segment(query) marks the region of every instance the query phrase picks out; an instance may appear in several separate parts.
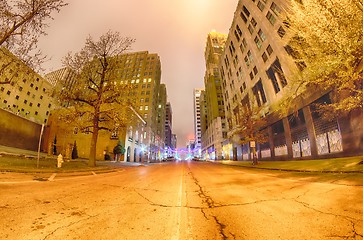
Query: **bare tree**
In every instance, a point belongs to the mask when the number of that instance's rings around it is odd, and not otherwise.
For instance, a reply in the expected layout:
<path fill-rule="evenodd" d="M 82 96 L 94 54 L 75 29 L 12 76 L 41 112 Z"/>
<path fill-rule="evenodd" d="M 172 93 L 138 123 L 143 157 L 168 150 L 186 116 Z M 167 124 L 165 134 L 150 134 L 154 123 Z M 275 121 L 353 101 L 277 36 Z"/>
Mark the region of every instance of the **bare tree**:
<path fill-rule="evenodd" d="M 332 91 L 334 98 L 332 104 L 321 105 L 321 109 L 328 115 L 340 115 L 363 107 L 363 6 L 361 0 L 304 0 L 300 1 L 291 1 L 291 8 L 287 10 L 287 17 L 291 35 L 291 39 L 288 46 L 290 53 L 301 68 L 292 79 L 292 87 L 296 96 L 309 92 L 309 89 L 314 88 L 318 90 L 323 90 Z"/>
<path fill-rule="evenodd" d="M 78 53 L 69 53 L 64 59 L 65 66 L 76 72 L 77 76 L 75 85 L 72 91 L 61 91 L 59 94 L 60 100 L 70 102 L 72 107 L 65 109 L 63 115 L 69 121 L 76 122 L 81 130 L 92 132 L 92 137 L 90 149 L 89 162 L 89 166 L 95 166 L 95 160 L 98 135 L 100 130 L 113 131 L 125 126 L 131 119 L 132 114 L 129 111 L 132 104 L 124 100 L 133 92 L 129 85 L 121 83 L 118 79 L 118 71 L 120 55 L 129 49 L 135 40 L 127 37 L 123 37 L 117 32 L 108 31 L 107 33 L 101 36 L 99 40 L 95 41 L 91 36 L 87 38 L 84 48 Z"/>
<path fill-rule="evenodd" d="M 63 0 L 0 0 L 0 49 L 4 54 L 8 53 L 3 48 L 7 49 L 32 68 L 39 68 L 41 63 L 44 61 L 44 57 L 39 50 L 37 52 L 37 45 L 39 37 L 46 34 L 45 30 L 48 26 L 47 21 L 52 18 L 52 12 L 59 12 L 61 8 L 67 5 Z M 9 58 L 8 62 L 0 66 L 0 76 L 4 73 L 5 69 L 11 66 L 15 62 Z M 0 84 L 7 84 L 11 81 L 0 80 Z"/>

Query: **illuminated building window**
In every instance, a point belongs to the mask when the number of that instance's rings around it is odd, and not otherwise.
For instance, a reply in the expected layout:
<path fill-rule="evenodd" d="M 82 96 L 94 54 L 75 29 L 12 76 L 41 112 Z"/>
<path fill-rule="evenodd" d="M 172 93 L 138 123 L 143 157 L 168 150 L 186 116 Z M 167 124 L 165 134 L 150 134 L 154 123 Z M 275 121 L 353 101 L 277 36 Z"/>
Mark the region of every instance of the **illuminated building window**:
<path fill-rule="evenodd" d="M 272 25 L 274 25 L 276 21 L 276 19 L 274 15 L 273 15 L 269 10 L 266 16 L 266 17 Z"/>
<path fill-rule="evenodd" d="M 258 32 L 258 34 L 262 42 L 264 42 L 266 39 L 266 37 L 262 30 L 260 29 Z"/>
<path fill-rule="evenodd" d="M 262 44 L 259 38 L 256 36 L 254 40 L 258 49 L 261 49 L 262 45 Z"/>

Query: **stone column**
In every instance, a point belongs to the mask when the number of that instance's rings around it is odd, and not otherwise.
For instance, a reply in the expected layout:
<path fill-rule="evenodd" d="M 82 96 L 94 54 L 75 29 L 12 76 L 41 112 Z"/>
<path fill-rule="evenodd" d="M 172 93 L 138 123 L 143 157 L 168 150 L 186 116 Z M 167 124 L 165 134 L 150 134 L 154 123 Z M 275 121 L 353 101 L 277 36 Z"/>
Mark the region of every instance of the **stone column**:
<path fill-rule="evenodd" d="M 288 158 L 291 159 L 293 158 L 292 140 L 291 134 L 291 130 L 289 122 L 287 117 L 286 117 L 282 119 L 283 121 L 284 132 L 286 141 L 287 148 L 288 154 Z"/>
<path fill-rule="evenodd" d="M 315 158 L 316 157 L 318 156 L 317 145 L 316 138 L 315 129 L 311 112 L 310 106 L 307 106 L 303 108 L 303 112 L 305 120 L 305 124 L 307 129 L 309 140 L 310 140 L 311 156 Z"/>
<path fill-rule="evenodd" d="M 130 148 L 131 146 L 130 153 L 130 162 L 134 162 L 135 154 L 135 150 L 136 144 L 135 146 L 136 136 L 136 130 L 133 129 L 132 136 L 132 142 Z"/>
<path fill-rule="evenodd" d="M 273 160 L 275 157 L 274 145 L 273 134 L 272 127 L 270 126 L 269 125 L 267 129 L 268 131 L 268 140 L 270 148 L 271 154 L 271 159 Z"/>

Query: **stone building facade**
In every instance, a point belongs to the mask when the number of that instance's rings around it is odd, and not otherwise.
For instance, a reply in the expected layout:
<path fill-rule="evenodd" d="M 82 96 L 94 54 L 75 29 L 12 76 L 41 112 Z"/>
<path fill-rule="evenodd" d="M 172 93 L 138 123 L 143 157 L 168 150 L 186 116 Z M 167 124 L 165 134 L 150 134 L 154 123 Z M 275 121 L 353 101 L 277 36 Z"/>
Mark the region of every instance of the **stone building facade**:
<path fill-rule="evenodd" d="M 262 108 L 261 117 L 268 119 L 268 124 L 260 131 L 265 131 L 268 141 L 257 144 L 258 157 L 264 159 L 276 159 L 325 158 L 331 156 L 351 155 L 361 152 L 363 144 L 361 135 L 363 127 L 361 119 L 362 113 L 358 111 L 344 117 L 329 120 L 323 119 L 316 110 L 315 103 L 324 103 L 332 101 L 331 92 L 313 89 L 304 95 L 298 97 L 291 103 L 292 109 L 282 111 L 278 104 L 287 93 L 289 83 L 295 72 L 301 70 L 301 65 L 295 63 L 289 47 L 288 27 L 282 13 L 289 1 L 279 0 L 257 0 L 255 1 L 239 1 L 228 36 L 224 53 L 220 65 L 220 70 L 222 74 L 222 83 L 228 129 L 228 137 L 224 144 L 225 154 L 236 160 L 247 160 L 251 158 L 250 148 L 248 144 L 241 145 L 231 133 L 236 124 L 236 114 L 239 110 L 240 105 L 253 104 Z"/>

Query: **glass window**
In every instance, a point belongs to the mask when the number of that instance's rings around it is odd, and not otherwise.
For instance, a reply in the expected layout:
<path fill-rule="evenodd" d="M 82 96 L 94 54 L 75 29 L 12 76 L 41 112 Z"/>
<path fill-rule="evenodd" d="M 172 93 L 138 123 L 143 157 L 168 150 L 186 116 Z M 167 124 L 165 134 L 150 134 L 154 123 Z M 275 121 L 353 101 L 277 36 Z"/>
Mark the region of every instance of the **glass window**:
<path fill-rule="evenodd" d="M 243 7 L 243 11 L 246 15 L 248 18 L 250 15 L 250 13 L 248 9 L 244 6 Z"/>
<path fill-rule="evenodd" d="M 276 15 L 279 15 L 281 12 L 281 10 L 273 1 L 270 8 Z"/>
<path fill-rule="evenodd" d="M 247 55 L 251 63 L 253 61 L 253 57 L 251 51 L 249 51 L 248 50 Z"/>
<path fill-rule="evenodd" d="M 246 55 L 244 59 L 247 66 L 247 68 L 250 64 L 249 60 L 247 56 Z"/>
<path fill-rule="evenodd" d="M 252 17 L 251 22 L 252 26 L 255 27 L 256 27 L 257 23 L 255 19 L 253 18 Z"/>
<path fill-rule="evenodd" d="M 248 29 L 251 34 L 253 34 L 254 29 L 251 24 L 249 24 Z"/>
<path fill-rule="evenodd" d="M 241 37 L 242 36 L 242 32 L 239 26 L 240 25 L 236 25 L 236 29 L 239 36 Z"/>
<path fill-rule="evenodd" d="M 268 11 L 266 17 L 272 25 L 274 25 L 276 21 L 276 19 L 274 15 L 272 15 L 270 11 Z"/>
<path fill-rule="evenodd" d="M 253 80 L 254 76 L 253 72 L 251 71 L 249 75 L 251 80 Z"/>
<path fill-rule="evenodd" d="M 262 30 L 260 29 L 258 32 L 258 34 L 262 42 L 264 42 L 266 39 L 266 37 Z"/>
<path fill-rule="evenodd" d="M 246 24 L 248 21 L 247 17 L 245 16 L 243 12 L 241 12 L 240 15 L 242 19 Z"/>
<path fill-rule="evenodd" d="M 240 37 L 237 32 L 237 29 L 236 31 L 235 29 L 234 34 L 238 42 L 240 41 Z"/>
<path fill-rule="evenodd" d="M 247 47 L 247 42 L 245 38 L 243 38 L 242 43 L 245 48 Z"/>
<path fill-rule="evenodd" d="M 284 29 L 281 25 L 277 31 L 278 34 L 282 39 L 286 33 L 285 29 Z"/>
<path fill-rule="evenodd" d="M 264 10 L 265 6 L 260 0 L 257 5 L 261 12 Z"/>
<path fill-rule="evenodd" d="M 260 79 L 253 88 L 252 90 L 258 105 L 259 106 L 267 102 L 266 96 L 265 94 L 261 80 L 262 79 Z"/>
<path fill-rule="evenodd" d="M 258 49 L 261 49 L 262 45 L 262 44 L 259 38 L 256 36 L 254 40 Z"/>

